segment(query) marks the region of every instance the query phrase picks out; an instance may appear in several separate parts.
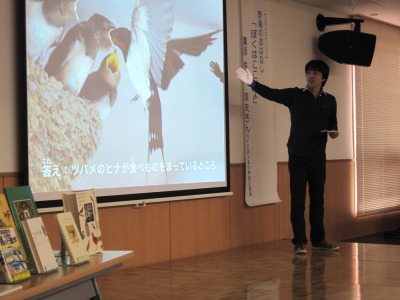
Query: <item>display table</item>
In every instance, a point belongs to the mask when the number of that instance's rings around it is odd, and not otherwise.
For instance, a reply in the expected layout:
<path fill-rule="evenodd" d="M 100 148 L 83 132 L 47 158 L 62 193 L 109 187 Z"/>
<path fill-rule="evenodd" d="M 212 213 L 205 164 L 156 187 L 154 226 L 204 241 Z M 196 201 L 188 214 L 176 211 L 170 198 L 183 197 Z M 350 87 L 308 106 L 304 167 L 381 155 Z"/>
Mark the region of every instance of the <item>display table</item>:
<path fill-rule="evenodd" d="M 2 299 L 12 300 L 31 299 L 44 299 L 48 300 L 63 299 L 101 299 L 101 295 L 97 285 L 96 277 L 122 266 L 123 262 L 133 258 L 133 251 L 104 251 L 103 253 L 90 256 L 89 262 L 76 266 L 60 266 L 58 270 L 44 275 L 31 275 L 31 278 L 17 283 L 23 286 L 22 290 L 0 297 Z"/>

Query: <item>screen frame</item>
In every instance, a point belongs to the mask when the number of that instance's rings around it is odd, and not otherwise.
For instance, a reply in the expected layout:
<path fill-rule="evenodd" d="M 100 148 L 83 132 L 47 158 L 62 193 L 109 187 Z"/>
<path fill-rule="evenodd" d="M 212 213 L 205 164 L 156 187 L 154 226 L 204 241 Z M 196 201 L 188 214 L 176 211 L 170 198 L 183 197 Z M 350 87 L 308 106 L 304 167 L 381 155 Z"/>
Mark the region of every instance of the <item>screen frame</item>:
<path fill-rule="evenodd" d="M 225 136 L 225 171 L 226 185 L 220 187 L 202 188 L 186 189 L 167 191 L 140 193 L 123 194 L 104 196 L 97 196 L 97 201 L 100 207 L 108 207 L 126 205 L 144 205 L 147 203 L 153 203 L 175 201 L 193 199 L 201 199 L 213 197 L 222 197 L 232 195 L 230 188 L 230 169 L 229 116 L 228 71 L 227 30 L 227 23 L 226 0 L 221 0 L 223 8 L 222 25 L 223 23 L 223 52 L 224 66 L 223 70 L 224 76 L 224 92 Z M 24 84 L 23 95 L 22 97 L 25 101 L 23 108 L 24 117 L 23 124 L 25 140 L 22 146 L 23 150 L 23 158 L 21 161 L 24 167 L 23 185 L 29 185 L 29 157 L 28 149 L 29 143 L 28 138 L 28 103 L 27 80 L 27 61 L 25 58 L 20 68 L 25 76 L 23 79 Z M 36 201 L 39 212 L 49 212 L 62 210 L 61 191 L 58 196 L 53 199 Z M 19 24 L 19 32 L 23 32 L 18 39 L 23 46 L 19 49 L 27 59 L 26 50 L 27 45 L 26 40 L 26 28 L 25 1 L 20 1 L 21 5 L 23 9 L 19 10 L 19 20 L 25 20 Z"/>

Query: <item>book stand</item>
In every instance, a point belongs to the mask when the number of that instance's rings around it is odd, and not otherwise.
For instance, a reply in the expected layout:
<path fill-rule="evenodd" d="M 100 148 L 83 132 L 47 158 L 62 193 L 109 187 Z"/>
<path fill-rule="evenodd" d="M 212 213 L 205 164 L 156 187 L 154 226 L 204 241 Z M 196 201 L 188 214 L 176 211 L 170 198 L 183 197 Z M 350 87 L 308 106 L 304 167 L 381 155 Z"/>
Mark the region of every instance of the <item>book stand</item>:
<path fill-rule="evenodd" d="M 61 266 L 76 266 L 84 264 L 89 262 L 88 255 L 86 255 L 77 258 L 78 263 L 73 263 L 70 258 L 70 256 L 67 249 L 66 248 L 64 241 L 61 241 L 61 249 L 56 257 L 56 260 L 60 267 Z"/>

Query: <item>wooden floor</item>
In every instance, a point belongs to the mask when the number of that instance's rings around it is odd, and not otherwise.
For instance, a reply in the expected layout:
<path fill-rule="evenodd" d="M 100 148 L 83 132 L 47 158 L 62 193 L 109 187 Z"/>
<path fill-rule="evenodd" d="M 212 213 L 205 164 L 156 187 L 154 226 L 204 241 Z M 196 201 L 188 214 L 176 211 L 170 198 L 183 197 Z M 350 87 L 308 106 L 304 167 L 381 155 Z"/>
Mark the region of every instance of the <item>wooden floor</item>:
<path fill-rule="evenodd" d="M 295 255 L 290 241 L 284 240 L 255 246 L 186 259 L 145 267 L 117 270 L 100 277 L 98 281 L 104 300 L 144 299 L 206 299 L 285 299 L 339 300 L 356 299 L 400 299 L 400 245 L 392 245 L 343 242 L 338 243 L 342 248 L 336 253 L 313 250 L 308 246 L 308 255 Z"/>

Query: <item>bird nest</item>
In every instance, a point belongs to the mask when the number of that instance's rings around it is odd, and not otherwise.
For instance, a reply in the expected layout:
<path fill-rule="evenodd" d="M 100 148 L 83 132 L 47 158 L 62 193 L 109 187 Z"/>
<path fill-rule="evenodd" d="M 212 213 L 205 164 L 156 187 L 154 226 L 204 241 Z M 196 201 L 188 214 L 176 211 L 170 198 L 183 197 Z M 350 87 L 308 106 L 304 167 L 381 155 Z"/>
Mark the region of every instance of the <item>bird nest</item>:
<path fill-rule="evenodd" d="M 31 188 L 35 191 L 59 191 L 71 189 L 72 181 L 79 175 L 76 171 L 86 165 L 99 146 L 102 126 L 98 112 L 92 104 L 69 91 L 63 89 L 63 85 L 53 77 L 48 77 L 47 73 L 36 65 L 32 60 L 28 59 L 27 66 L 28 119 L 29 175 Z"/>

